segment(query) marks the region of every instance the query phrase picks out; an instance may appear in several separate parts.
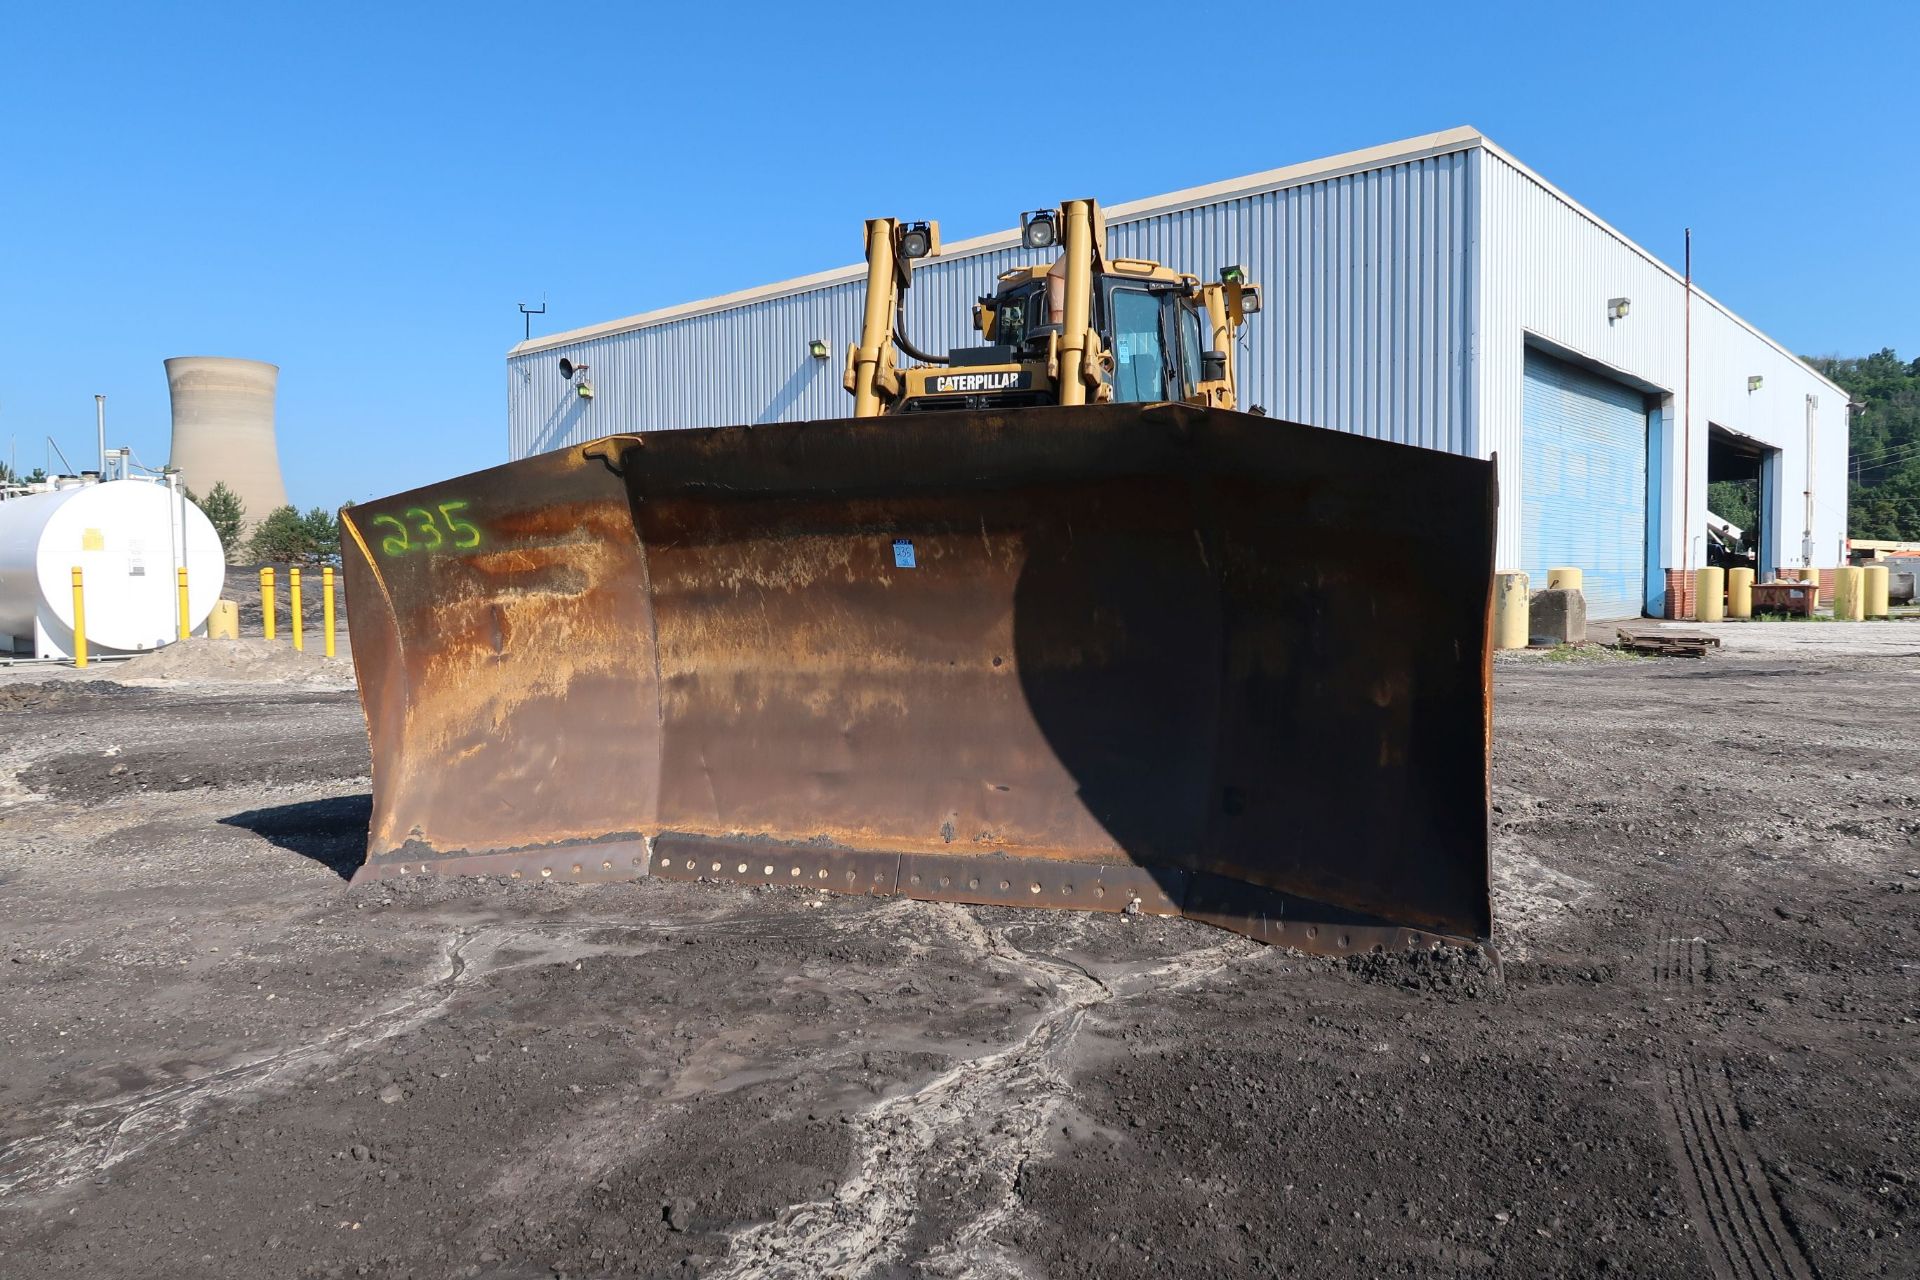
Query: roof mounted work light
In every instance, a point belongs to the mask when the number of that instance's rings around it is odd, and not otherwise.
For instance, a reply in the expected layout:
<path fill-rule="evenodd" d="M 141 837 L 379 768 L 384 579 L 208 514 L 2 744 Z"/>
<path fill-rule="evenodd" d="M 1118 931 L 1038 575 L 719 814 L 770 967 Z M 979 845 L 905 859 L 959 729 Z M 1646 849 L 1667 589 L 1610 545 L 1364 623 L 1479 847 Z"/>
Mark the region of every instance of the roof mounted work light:
<path fill-rule="evenodd" d="M 1030 249 L 1046 249 L 1054 246 L 1058 241 L 1057 210 L 1047 209 L 1022 213 L 1021 218 L 1021 238 L 1023 247 Z"/>
<path fill-rule="evenodd" d="M 902 224 L 899 245 L 901 256 L 910 259 L 917 259 L 938 254 L 939 248 L 938 223 L 919 221 Z"/>

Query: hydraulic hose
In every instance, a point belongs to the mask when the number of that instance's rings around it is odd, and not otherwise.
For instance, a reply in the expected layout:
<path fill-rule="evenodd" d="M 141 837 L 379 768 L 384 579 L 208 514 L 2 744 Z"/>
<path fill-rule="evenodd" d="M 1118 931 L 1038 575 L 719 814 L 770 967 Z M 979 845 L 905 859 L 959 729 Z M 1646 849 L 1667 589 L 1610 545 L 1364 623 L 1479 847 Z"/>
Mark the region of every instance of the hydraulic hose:
<path fill-rule="evenodd" d="M 920 350 L 912 343 L 905 330 L 905 316 L 904 297 L 902 297 L 896 311 L 896 324 L 894 334 L 894 340 L 899 349 L 910 358 L 925 364 L 946 365 L 950 363 L 950 358 L 931 355 Z"/>

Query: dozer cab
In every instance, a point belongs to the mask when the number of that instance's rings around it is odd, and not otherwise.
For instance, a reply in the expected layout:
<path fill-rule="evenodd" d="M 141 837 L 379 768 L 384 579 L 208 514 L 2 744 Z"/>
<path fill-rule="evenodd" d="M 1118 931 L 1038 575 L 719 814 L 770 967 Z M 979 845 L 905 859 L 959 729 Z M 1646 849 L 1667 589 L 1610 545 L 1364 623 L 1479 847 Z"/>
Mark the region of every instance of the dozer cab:
<path fill-rule="evenodd" d="M 1236 411 L 1236 345 L 1260 294 L 1236 267 L 1207 282 L 1151 262 L 1110 257 L 1097 205 L 1076 200 L 1023 219 L 1023 243 L 1050 259 L 1004 274 L 974 310 L 980 344 L 935 355 L 915 349 L 902 323 L 915 262 L 940 253 L 937 223 L 868 222 L 865 321 L 845 367 L 851 419 L 702 429 L 636 429 L 342 511 L 355 661 L 373 748 L 374 808 L 362 879 L 469 872 L 578 882 L 658 876 L 976 903 L 1183 915 L 1322 954 L 1481 941 L 1488 936 L 1489 625 L 1495 493 L 1491 463 Z"/>
<path fill-rule="evenodd" d="M 1105 223 L 1095 201 L 1069 201 L 1060 208 L 1022 215 L 1022 243 L 1033 249 L 1053 248 L 1064 234 L 1064 251 L 1052 262 L 1002 273 L 993 296 L 982 297 L 973 309 L 974 326 L 989 343 L 934 356 L 915 348 L 904 333 L 904 305 L 914 260 L 940 254 L 939 224 L 872 220 L 866 226 L 868 277 L 862 342 L 849 346 L 843 385 L 855 398 L 855 416 L 952 410 L 981 410 L 1113 402 L 1140 403 L 1174 402 L 1234 408 L 1233 335 L 1259 305 L 1259 292 L 1238 266 L 1221 270 L 1219 283 L 1206 284 L 1149 260 L 1107 257 Z M 899 352 L 916 363 L 898 368 Z"/>

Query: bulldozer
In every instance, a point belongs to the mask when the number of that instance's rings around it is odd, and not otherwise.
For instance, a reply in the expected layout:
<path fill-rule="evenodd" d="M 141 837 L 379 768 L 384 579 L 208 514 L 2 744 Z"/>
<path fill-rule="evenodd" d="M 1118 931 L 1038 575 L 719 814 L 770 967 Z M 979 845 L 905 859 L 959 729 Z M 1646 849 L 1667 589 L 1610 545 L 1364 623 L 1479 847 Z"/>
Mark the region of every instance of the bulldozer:
<path fill-rule="evenodd" d="M 1239 410 L 1238 357 L 1262 293 L 1237 265 L 1208 279 L 1110 253 L 1098 203 L 1079 199 L 1022 216 L 1022 243 L 1043 260 L 1002 274 L 973 310 L 979 344 L 934 354 L 916 348 L 904 326 L 915 264 L 942 252 L 937 222 L 868 220 L 864 320 L 843 368 L 851 418 L 697 429 L 650 424 L 342 511 L 352 646 L 372 749 L 373 813 L 360 881 L 462 873 L 581 883 L 659 877 L 967 903 L 1188 916 L 1267 942 L 1334 955 L 1487 941 L 1491 587 L 1496 495 L 1492 463 Z"/>

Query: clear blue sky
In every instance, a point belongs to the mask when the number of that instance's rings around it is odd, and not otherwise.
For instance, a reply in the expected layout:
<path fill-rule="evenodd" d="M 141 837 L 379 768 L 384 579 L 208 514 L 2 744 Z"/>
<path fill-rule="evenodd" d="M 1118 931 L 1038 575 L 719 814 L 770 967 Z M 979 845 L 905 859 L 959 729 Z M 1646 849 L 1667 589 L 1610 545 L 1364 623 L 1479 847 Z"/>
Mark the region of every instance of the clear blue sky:
<path fill-rule="evenodd" d="M 1453 126 L 1474 124 L 1632 237 L 1676 264 L 1690 223 L 1701 287 L 1802 353 L 1920 352 L 1920 14 L 1907 4 L 1742 5 L 1142 4 L 980 6 L 992 18 L 969 29 L 962 5 L 288 5 L 6 4 L 0 11 L 0 445 L 36 466 L 51 432 L 76 460 L 92 446 L 93 392 L 108 394 L 110 437 L 157 465 L 168 450 L 165 356 L 222 353 L 280 364 L 279 436 L 290 495 L 302 506 L 365 499 L 505 459 L 505 351 L 522 333 L 515 302 L 549 299 L 539 334 L 854 261 L 863 216 L 937 216 L 951 239 L 1009 226 L 1015 211 L 1083 192 L 1112 203 Z M 1099 21 L 1083 31 L 1050 20 L 1078 11 Z"/>

